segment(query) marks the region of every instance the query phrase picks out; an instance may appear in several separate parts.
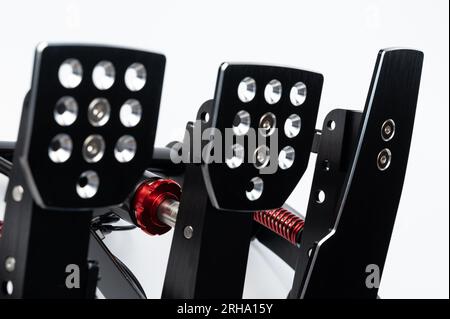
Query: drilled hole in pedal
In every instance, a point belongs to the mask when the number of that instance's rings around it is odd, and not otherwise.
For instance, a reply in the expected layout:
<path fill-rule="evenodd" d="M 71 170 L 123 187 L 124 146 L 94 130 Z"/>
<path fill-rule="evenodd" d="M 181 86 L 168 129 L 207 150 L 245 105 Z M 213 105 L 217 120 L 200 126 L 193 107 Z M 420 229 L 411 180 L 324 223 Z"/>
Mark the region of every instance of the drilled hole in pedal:
<path fill-rule="evenodd" d="M 133 127 L 137 125 L 140 121 L 142 116 L 142 107 L 138 100 L 132 99 L 128 99 L 122 106 L 119 114 L 121 123 L 126 127 Z"/>
<path fill-rule="evenodd" d="M 82 173 L 79 178 L 76 187 L 77 194 L 82 198 L 85 199 L 92 198 L 97 192 L 99 187 L 100 181 L 100 180 L 96 172 L 90 170 Z"/>
<path fill-rule="evenodd" d="M 330 120 L 326 123 L 328 124 L 326 125 L 328 130 L 333 131 L 336 127 L 336 122 L 334 120 Z"/>
<path fill-rule="evenodd" d="M 246 111 L 244 110 L 240 110 L 235 116 L 233 122 L 233 133 L 239 136 L 244 135 L 249 131 L 251 120 L 250 114 Z"/>
<path fill-rule="evenodd" d="M 280 168 L 284 170 L 289 168 L 293 165 L 295 158 L 295 152 L 294 148 L 290 146 L 285 146 L 280 152 L 278 158 L 278 163 Z"/>
<path fill-rule="evenodd" d="M 237 93 L 238 91 L 238 96 L 241 101 L 245 103 L 252 101 L 256 94 L 256 83 L 254 79 L 250 77 L 246 77 L 239 83 Z"/>
<path fill-rule="evenodd" d="M 124 163 L 131 161 L 134 157 L 136 153 L 137 149 L 137 145 L 136 141 L 133 136 L 129 135 L 125 135 L 121 137 L 120 137 L 117 142 L 114 149 L 114 153 L 115 157 L 119 162 Z"/>
<path fill-rule="evenodd" d="M 51 141 L 48 150 L 48 155 L 51 160 L 55 163 L 62 163 L 66 161 L 70 158 L 73 148 L 73 144 L 72 140 L 69 135 L 65 134 L 57 134 Z"/>
<path fill-rule="evenodd" d="M 58 77 L 60 82 L 62 86 L 68 89 L 72 89 L 77 87 L 81 83 L 83 75 L 83 69 L 81 63 L 76 59 L 68 59 L 63 62 L 59 68 L 58 73 Z"/>
<path fill-rule="evenodd" d="M 243 162 L 244 160 L 244 156 L 245 152 L 243 146 L 239 144 L 233 144 L 231 148 L 231 153 L 230 155 L 225 161 L 228 167 L 232 169 L 239 167 Z"/>
<path fill-rule="evenodd" d="M 298 135 L 301 129 L 301 117 L 296 114 L 291 114 L 286 120 L 284 126 L 284 131 L 286 136 L 290 138 L 292 138 Z"/>
<path fill-rule="evenodd" d="M 317 190 L 319 191 L 316 191 L 315 195 L 315 199 L 316 203 L 319 203 L 320 204 L 324 202 L 326 197 L 325 194 L 326 193 L 322 190 Z"/>
<path fill-rule="evenodd" d="M 54 118 L 57 123 L 61 126 L 69 126 L 73 124 L 76 120 L 78 115 L 78 105 L 76 101 L 73 97 L 65 96 L 58 100 L 55 106 L 54 113 Z"/>
<path fill-rule="evenodd" d="M 266 86 L 264 91 L 264 95 L 265 99 L 268 104 L 276 104 L 281 99 L 282 93 L 282 86 L 281 82 L 275 79 L 272 79 Z"/>
<path fill-rule="evenodd" d="M 147 71 L 144 65 L 140 63 L 134 63 L 128 67 L 125 73 L 125 83 L 127 87 L 130 91 L 140 91 L 145 85 L 147 81 Z"/>
<path fill-rule="evenodd" d="M 92 74 L 92 80 L 95 86 L 100 90 L 106 90 L 110 88 L 111 88 L 115 81 L 115 70 L 114 66 L 111 62 L 107 61 L 101 61 L 95 66 L 93 71 Z"/>
<path fill-rule="evenodd" d="M 200 114 L 200 118 L 203 123 L 208 123 L 210 119 L 210 116 L 208 112 L 203 112 Z"/>
<path fill-rule="evenodd" d="M 250 180 L 250 181 L 246 191 L 246 196 L 248 200 L 253 201 L 254 201 L 260 198 L 263 192 L 263 189 L 264 185 L 263 180 L 259 177 L 255 177 Z"/>
<path fill-rule="evenodd" d="M 306 85 L 302 82 L 298 82 L 291 88 L 290 95 L 290 100 L 293 105 L 296 106 L 302 105 L 305 102 L 307 94 L 307 89 Z"/>

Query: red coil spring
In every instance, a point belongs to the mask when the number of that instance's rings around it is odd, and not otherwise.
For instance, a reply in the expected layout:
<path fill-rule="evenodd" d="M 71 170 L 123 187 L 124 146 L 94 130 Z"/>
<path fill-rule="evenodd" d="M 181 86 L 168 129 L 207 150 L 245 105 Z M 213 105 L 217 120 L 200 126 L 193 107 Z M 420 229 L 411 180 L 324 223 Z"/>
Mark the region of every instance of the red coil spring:
<path fill-rule="evenodd" d="M 299 217 L 291 212 L 287 210 L 282 208 L 271 210 L 254 212 L 253 219 L 260 224 L 271 230 L 295 245 L 298 245 L 299 234 L 302 232 L 304 225 L 304 220 Z"/>

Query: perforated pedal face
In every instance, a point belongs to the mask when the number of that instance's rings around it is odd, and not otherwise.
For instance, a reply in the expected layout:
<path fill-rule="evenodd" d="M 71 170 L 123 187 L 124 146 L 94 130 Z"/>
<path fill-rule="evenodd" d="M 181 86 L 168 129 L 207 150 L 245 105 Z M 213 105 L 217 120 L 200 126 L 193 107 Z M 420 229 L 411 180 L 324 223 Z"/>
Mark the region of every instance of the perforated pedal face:
<path fill-rule="evenodd" d="M 35 200 L 40 205 L 47 208 L 59 208 L 82 209 L 112 206 L 123 202 L 151 160 L 158 116 L 165 64 L 165 56 L 158 54 L 121 48 L 96 46 L 48 45 L 40 44 L 36 52 L 31 92 L 29 105 L 25 106 L 20 136 L 25 139 L 21 152 L 21 162 Z"/>
<path fill-rule="evenodd" d="M 223 142 L 225 160 L 221 163 L 206 161 L 202 166 L 207 189 L 213 205 L 219 209 L 239 211 L 251 211 L 281 207 L 305 172 L 308 162 L 314 135 L 317 115 L 323 82 L 323 76 L 317 73 L 291 68 L 273 66 L 230 64 L 226 63 L 220 66 L 211 118 L 211 127 L 216 128 L 224 135 L 226 129 L 231 130 L 235 136 L 233 144 Z M 254 148 L 249 140 L 256 135 L 256 144 Z"/>

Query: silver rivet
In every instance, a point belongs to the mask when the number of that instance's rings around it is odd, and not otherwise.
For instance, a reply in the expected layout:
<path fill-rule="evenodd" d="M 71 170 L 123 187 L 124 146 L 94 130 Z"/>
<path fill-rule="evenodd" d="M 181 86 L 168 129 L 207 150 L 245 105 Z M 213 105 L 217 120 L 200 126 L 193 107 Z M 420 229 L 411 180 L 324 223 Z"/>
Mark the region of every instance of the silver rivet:
<path fill-rule="evenodd" d="M 2 289 L 3 287 L 4 293 L 5 293 L 10 296 L 13 294 L 14 288 L 13 282 L 10 280 L 4 283 Z"/>
<path fill-rule="evenodd" d="M 194 230 L 192 226 L 186 226 L 184 229 L 183 234 L 186 239 L 191 239 L 193 236 L 193 232 Z"/>
<path fill-rule="evenodd" d="M 388 149 L 386 148 L 381 151 L 380 152 L 377 157 L 377 166 L 380 171 L 384 171 L 385 170 L 390 166 L 392 155 L 391 151 Z"/>
<path fill-rule="evenodd" d="M 16 185 L 12 190 L 12 199 L 13 197 L 14 201 L 19 202 L 21 201 L 23 197 L 24 191 L 23 187 L 20 185 Z"/>
<path fill-rule="evenodd" d="M 13 272 L 15 269 L 16 261 L 14 257 L 7 257 L 5 261 L 5 268 L 7 272 Z"/>
<path fill-rule="evenodd" d="M 382 125 L 381 130 L 381 134 L 383 141 L 389 141 L 394 137 L 395 131 L 395 122 L 391 119 L 387 119 Z"/>

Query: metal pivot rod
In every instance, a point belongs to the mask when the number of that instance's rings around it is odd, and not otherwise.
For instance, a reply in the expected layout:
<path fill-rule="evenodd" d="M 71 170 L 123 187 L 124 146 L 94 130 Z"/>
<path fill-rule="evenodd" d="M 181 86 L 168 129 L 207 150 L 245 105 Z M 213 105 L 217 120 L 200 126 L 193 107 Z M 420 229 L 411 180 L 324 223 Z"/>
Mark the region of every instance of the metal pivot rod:
<path fill-rule="evenodd" d="M 114 213 L 126 220 L 139 226 L 142 230 L 150 235 L 160 235 L 175 227 L 178 219 L 178 215 L 180 207 L 181 188 L 176 182 L 170 179 L 163 179 L 155 175 L 144 180 L 140 183 L 131 197 L 129 203 L 118 208 L 113 209 Z M 297 213 L 293 213 L 291 208 L 279 208 L 277 209 L 253 212 L 252 217 L 253 221 L 259 225 L 271 231 L 291 244 L 295 246 L 299 245 L 304 223 L 304 219 Z"/>

